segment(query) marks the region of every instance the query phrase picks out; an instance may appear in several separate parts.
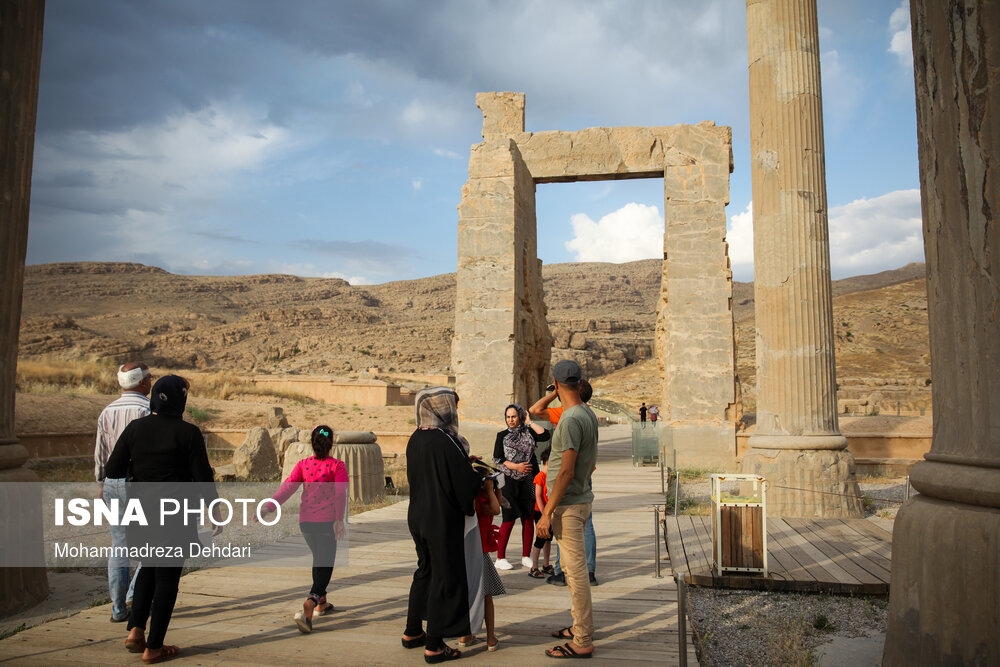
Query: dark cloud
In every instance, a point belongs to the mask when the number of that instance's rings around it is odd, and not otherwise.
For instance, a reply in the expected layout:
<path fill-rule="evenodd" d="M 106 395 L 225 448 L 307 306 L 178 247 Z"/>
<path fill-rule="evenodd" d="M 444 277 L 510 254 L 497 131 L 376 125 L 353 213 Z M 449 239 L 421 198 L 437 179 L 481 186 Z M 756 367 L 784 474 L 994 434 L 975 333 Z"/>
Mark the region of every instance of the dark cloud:
<path fill-rule="evenodd" d="M 532 108 L 546 112 L 583 106 L 602 112 L 626 110 L 634 116 L 640 104 L 646 113 L 663 115 L 665 105 L 648 104 L 650 100 L 667 100 L 669 83 L 679 84 L 679 74 L 717 71 L 745 55 L 743 18 L 726 3 L 548 3 L 452 0 L 430 3 L 371 0 L 361 3 L 317 0 L 282 3 L 241 0 L 98 1 L 50 0 L 47 4 L 39 110 L 39 132 L 75 129 L 102 131 L 131 127 L 181 111 L 198 111 L 212 100 L 253 95 L 270 121 L 283 125 L 328 96 L 319 94 L 330 83 L 319 68 L 313 86 L 300 80 L 315 57 L 356 57 L 371 66 L 391 69 L 443 87 L 436 95 L 460 94 L 465 105 L 476 90 L 526 90 L 532 97 Z M 717 94 L 731 94 L 731 81 L 717 81 Z M 673 107 L 687 103 L 674 97 Z"/>
<path fill-rule="evenodd" d="M 97 180 L 93 172 L 83 169 L 77 169 L 75 170 L 59 170 L 34 178 L 32 184 L 33 188 L 44 188 L 48 187 L 69 188 L 91 187 L 97 185 Z"/>
<path fill-rule="evenodd" d="M 191 234 L 212 240 L 230 243 L 239 243 L 243 244 L 252 243 L 261 243 L 238 235 L 219 232 L 203 231 L 192 231 Z"/>

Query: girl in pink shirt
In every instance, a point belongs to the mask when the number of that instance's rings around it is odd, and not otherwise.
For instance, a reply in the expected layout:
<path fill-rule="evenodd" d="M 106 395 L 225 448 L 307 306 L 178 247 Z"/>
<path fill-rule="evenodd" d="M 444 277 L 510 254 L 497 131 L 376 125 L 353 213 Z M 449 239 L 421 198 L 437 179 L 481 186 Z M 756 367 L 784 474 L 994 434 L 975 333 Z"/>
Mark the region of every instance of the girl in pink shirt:
<path fill-rule="evenodd" d="M 322 615 L 332 612 L 334 606 L 326 601 L 327 587 L 331 579 L 338 541 L 346 534 L 345 515 L 349 479 L 345 463 L 329 456 L 333 443 L 333 431 L 329 426 L 319 425 L 312 431 L 311 442 L 315 455 L 299 461 L 291 473 L 272 498 L 282 504 L 302 485 L 303 489 L 299 515 L 301 531 L 313 555 L 312 587 L 301 612 L 295 614 L 295 622 L 301 632 L 308 633 L 312 631 L 312 618 L 314 611 Z"/>

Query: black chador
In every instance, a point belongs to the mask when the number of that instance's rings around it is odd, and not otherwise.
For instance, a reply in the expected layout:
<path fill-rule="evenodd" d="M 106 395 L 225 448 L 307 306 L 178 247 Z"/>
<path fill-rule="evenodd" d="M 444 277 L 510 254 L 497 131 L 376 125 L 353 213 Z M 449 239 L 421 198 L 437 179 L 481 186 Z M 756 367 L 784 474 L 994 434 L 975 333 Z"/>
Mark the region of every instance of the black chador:
<path fill-rule="evenodd" d="M 433 651 L 442 638 L 470 635 L 480 629 L 483 616 L 482 571 L 482 549 L 474 509 L 474 499 L 482 487 L 482 477 L 474 471 L 457 435 L 441 428 L 425 428 L 416 429 L 409 441 L 406 452 L 410 497 L 408 513 L 408 526 L 415 543 L 417 562 L 409 597 L 407 631 L 412 636 L 420 633 L 421 621 L 426 619 L 427 648 Z"/>

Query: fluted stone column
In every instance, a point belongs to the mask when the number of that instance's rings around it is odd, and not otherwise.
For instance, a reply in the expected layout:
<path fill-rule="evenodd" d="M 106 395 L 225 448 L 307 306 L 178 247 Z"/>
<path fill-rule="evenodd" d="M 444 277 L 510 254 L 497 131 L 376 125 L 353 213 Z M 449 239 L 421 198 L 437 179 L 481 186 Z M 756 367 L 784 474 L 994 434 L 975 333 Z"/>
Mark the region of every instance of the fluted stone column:
<path fill-rule="evenodd" d="M 861 509 L 853 459 L 838 428 L 820 73 L 818 29 L 815 0 L 747 0 L 753 215 L 754 227 L 757 395 L 757 426 L 743 461 L 743 470 L 764 475 L 769 480 L 768 511 L 779 516 L 828 517 L 860 516 Z"/>
<path fill-rule="evenodd" d="M 911 472 L 911 483 L 920 492 L 899 511 L 894 526 L 890 607 L 883 665 L 941 664 L 1000 665 L 1000 278 L 1000 234 L 996 218 L 1000 205 L 1000 84 L 1000 4 L 994 0 L 911 0 L 918 140 L 933 386 L 934 430 L 931 450 Z"/>
<path fill-rule="evenodd" d="M 21 466 L 28 458 L 28 451 L 19 444 L 14 432 L 14 405 L 19 326 L 27 239 L 31 176 L 44 12 L 44 2 L 40 0 L 3 0 L 0 4 L 0 315 L 0 462 L 0 509 L 4 520 L 0 522 L 8 530 L 0 530 L 0 549 L 16 540 L 7 534 L 11 521 L 41 521 L 40 496 L 17 489 L 10 483 L 39 481 L 34 474 Z M 48 595 L 48 585 L 44 568 L 0 568 L 0 617 L 30 604 Z"/>

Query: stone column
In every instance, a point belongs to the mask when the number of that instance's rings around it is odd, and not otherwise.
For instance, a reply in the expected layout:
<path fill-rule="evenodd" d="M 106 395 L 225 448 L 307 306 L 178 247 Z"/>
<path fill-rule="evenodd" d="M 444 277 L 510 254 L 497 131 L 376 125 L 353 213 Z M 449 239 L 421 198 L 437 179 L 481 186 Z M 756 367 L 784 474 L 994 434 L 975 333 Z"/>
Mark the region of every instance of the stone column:
<path fill-rule="evenodd" d="M 1000 206 L 1000 40 L 1000 4 L 994 0 L 911 0 L 918 140 L 933 386 L 934 432 L 931 450 L 911 473 L 911 483 L 920 492 L 899 511 L 894 527 L 892 574 L 888 629 L 883 658 L 884 665 L 939 664 L 1000 665 L 1000 366 L 1000 239 L 996 216 Z"/>
<path fill-rule="evenodd" d="M 15 386 L 19 328 L 27 237 L 33 152 L 44 13 L 44 2 L 40 0 L 4 0 L 0 5 L 0 313 L 4 314 L 0 322 L 0 507 L 7 518 L 41 522 L 40 499 L 36 494 L 13 490 L 12 482 L 37 482 L 37 476 L 20 466 L 28 459 L 28 451 L 19 444 L 14 432 Z M 0 616 L 29 605 L 47 595 L 48 587 L 45 568 L 0 568 Z M 10 545 L 13 540 L 9 534 L 0 534 L 0 545 Z"/>
<path fill-rule="evenodd" d="M 484 113 L 483 142 L 472 147 L 469 168 L 469 179 L 463 188 L 459 210 L 455 332 L 452 351 L 452 367 L 455 373 L 461 419 L 501 425 L 505 406 L 514 401 L 526 406 L 541 396 L 548 377 L 551 337 L 545 317 L 540 264 L 536 254 L 535 184 L 513 137 L 524 131 L 524 93 L 480 93 L 476 103 Z"/>
<path fill-rule="evenodd" d="M 768 512 L 781 516 L 859 516 L 861 510 L 853 460 L 838 429 L 821 94 L 818 29 L 815 0 L 747 0 L 756 316 L 757 424 L 743 461 L 743 470 L 764 475 L 772 485 L 768 490 Z"/>

